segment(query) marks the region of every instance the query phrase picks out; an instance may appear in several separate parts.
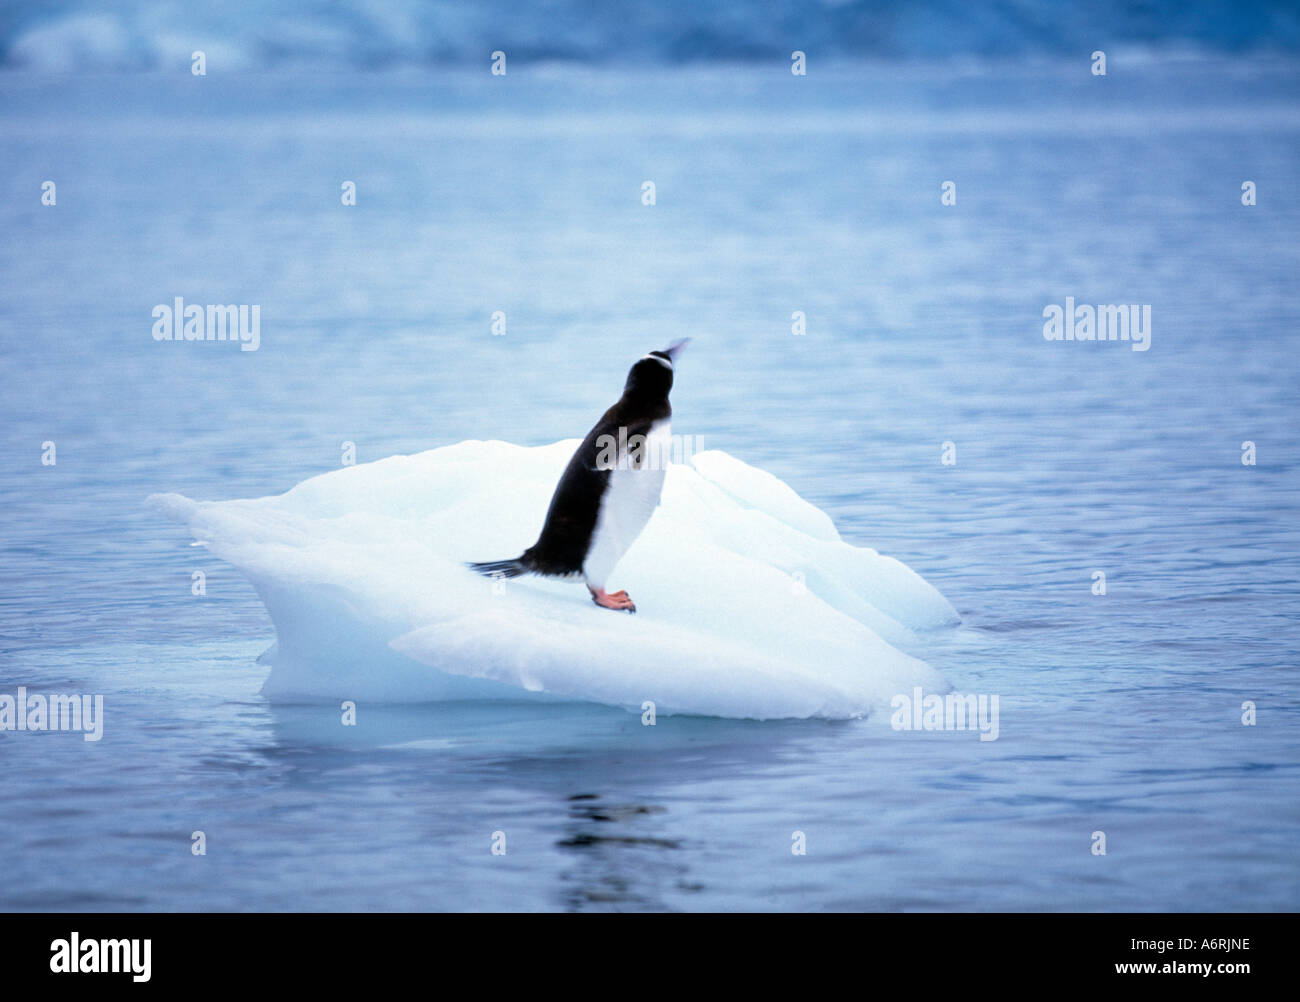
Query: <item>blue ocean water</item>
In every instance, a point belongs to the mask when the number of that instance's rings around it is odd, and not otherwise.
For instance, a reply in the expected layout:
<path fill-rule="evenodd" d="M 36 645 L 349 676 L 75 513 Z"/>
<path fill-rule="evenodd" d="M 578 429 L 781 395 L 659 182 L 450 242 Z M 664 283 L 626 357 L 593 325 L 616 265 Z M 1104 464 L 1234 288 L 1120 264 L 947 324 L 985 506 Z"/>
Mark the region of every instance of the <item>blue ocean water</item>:
<path fill-rule="evenodd" d="M 0 75 L 1 346 L 0 691 L 104 693 L 105 736 L 0 733 L 0 906 L 9 909 L 658 909 L 1257 910 L 1297 908 L 1298 701 L 1297 221 L 1300 68 L 1288 60 L 1135 58 L 1093 78 L 1085 60 L 840 67 L 796 79 L 785 65 L 626 69 L 565 65 L 436 71 Z M 772 472 L 831 514 L 846 538 L 898 557 L 939 587 L 964 617 L 960 628 L 923 637 L 915 650 L 962 691 L 1000 695 L 1000 735 L 894 732 L 885 716 L 844 723 L 663 718 L 651 729 L 624 711 L 581 704 L 362 706 L 354 729 L 331 707 L 271 706 L 258 695 L 273 629 L 250 585 L 142 505 L 155 490 L 213 499 L 269 495 L 338 465 L 346 441 L 361 462 L 479 437 L 540 444 L 582 433 L 617 394 L 630 359 L 685 334 L 695 338 L 674 388 L 675 429 Z M 260 349 L 153 341 L 151 309 L 174 300 L 261 305 Z M 1044 341 L 1043 308 L 1075 301 L 1152 305 L 1151 347 Z M 207 573 L 207 597 L 191 595 L 192 571 Z M 57 205 L 40 204 L 43 181 L 57 182 Z M 191 855 L 191 832 L 206 833 L 207 856 Z M 507 335 L 491 336 L 492 312 L 507 314 Z M 1242 181 L 1255 182 L 1259 204 L 1241 204 Z"/>

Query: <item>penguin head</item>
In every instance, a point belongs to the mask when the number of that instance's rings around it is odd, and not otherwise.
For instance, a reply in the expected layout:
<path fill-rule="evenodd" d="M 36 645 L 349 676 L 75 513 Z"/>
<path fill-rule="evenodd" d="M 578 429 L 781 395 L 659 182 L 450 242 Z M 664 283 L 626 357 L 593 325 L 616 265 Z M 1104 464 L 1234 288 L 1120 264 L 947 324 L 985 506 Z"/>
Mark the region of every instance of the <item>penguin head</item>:
<path fill-rule="evenodd" d="M 672 387 L 675 360 L 689 342 L 689 338 L 675 340 L 667 349 L 652 351 L 643 356 L 630 369 L 624 389 L 624 395 L 662 396 L 666 397 Z"/>

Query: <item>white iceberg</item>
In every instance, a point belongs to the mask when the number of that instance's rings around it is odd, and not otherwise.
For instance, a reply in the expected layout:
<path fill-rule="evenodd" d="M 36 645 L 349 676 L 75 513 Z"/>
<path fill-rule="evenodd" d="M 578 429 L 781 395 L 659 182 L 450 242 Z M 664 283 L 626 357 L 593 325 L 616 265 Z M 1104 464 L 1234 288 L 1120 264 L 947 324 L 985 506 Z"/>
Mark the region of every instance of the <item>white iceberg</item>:
<path fill-rule="evenodd" d="M 355 466 L 311 478 L 280 497 L 203 503 L 175 494 L 151 495 L 151 504 L 187 525 L 197 540 L 251 578 L 274 623 L 278 641 L 265 657 L 273 665 L 263 691 L 270 699 L 407 702 L 470 699 L 553 699 L 593 701 L 637 710 L 652 701 L 657 712 L 765 719 L 862 716 L 917 686 L 936 692 L 949 688 L 932 667 L 890 645 L 915 641 L 914 631 L 956 623 L 956 611 L 938 591 L 897 560 L 843 542 L 828 517 L 779 480 L 720 451 L 699 453 L 689 465 L 669 465 L 660 508 L 617 568 L 609 588 L 626 588 L 638 604 L 636 616 L 596 608 L 582 584 L 527 577 L 495 582 L 471 573 L 464 562 L 512 557 L 534 543 L 557 479 L 578 442 L 572 439 L 536 449 L 480 440 Z"/>

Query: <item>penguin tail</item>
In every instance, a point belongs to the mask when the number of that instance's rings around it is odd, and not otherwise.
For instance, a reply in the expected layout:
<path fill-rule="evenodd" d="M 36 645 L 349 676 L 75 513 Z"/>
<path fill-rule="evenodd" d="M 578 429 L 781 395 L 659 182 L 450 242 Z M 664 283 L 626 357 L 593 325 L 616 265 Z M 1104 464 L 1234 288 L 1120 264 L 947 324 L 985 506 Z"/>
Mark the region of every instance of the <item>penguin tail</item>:
<path fill-rule="evenodd" d="M 486 577 L 514 578 L 530 572 L 531 568 L 526 565 L 522 557 L 516 559 L 482 562 L 469 562 L 466 566 L 472 570 Z"/>

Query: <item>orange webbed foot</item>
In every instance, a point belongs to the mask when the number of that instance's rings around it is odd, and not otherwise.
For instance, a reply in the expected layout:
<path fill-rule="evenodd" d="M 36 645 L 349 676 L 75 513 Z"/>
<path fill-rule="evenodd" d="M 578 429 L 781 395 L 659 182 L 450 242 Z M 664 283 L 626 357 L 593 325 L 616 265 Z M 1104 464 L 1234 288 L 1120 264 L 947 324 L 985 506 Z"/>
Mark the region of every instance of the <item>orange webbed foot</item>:
<path fill-rule="evenodd" d="M 593 589 L 589 587 L 593 602 L 600 607 L 620 611 L 635 613 L 636 607 L 624 589 L 611 594 L 601 589 Z"/>

